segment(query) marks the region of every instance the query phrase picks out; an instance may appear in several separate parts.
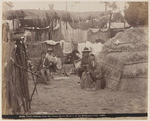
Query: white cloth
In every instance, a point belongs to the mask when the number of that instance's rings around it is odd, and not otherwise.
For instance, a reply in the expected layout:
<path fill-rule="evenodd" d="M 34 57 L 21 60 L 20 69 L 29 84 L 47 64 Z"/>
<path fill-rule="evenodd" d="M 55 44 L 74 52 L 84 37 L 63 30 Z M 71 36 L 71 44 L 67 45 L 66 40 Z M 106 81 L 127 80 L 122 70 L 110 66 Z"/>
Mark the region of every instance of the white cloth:
<path fill-rule="evenodd" d="M 51 45 L 55 45 L 59 43 L 60 42 L 56 42 L 52 40 L 47 40 L 43 42 L 40 43 L 45 43 Z"/>
<path fill-rule="evenodd" d="M 86 46 L 90 51 L 91 49 L 91 52 L 95 55 L 99 54 L 99 52 L 101 52 L 103 44 L 99 43 L 94 43 L 94 44 L 88 41 L 86 43 L 82 43 L 78 44 L 78 50 L 81 55 L 82 55 L 82 52 Z"/>
<path fill-rule="evenodd" d="M 62 69 L 62 63 L 60 58 L 57 58 L 57 65 L 56 65 L 58 69 Z"/>
<path fill-rule="evenodd" d="M 58 23 L 54 29 L 53 28 L 54 31 L 60 28 L 60 25 Z"/>
<path fill-rule="evenodd" d="M 96 33 L 101 29 L 93 28 L 89 28 L 90 31 L 92 31 L 92 33 Z"/>
<path fill-rule="evenodd" d="M 55 57 L 51 54 L 50 56 L 47 52 L 46 57 L 50 62 L 57 63 L 57 57 Z"/>
<path fill-rule="evenodd" d="M 66 42 L 63 40 L 61 40 L 60 43 L 60 45 L 63 51 L 63 53 L 71 53 L 72 51 L 72 47 L 70 42 Z"/>

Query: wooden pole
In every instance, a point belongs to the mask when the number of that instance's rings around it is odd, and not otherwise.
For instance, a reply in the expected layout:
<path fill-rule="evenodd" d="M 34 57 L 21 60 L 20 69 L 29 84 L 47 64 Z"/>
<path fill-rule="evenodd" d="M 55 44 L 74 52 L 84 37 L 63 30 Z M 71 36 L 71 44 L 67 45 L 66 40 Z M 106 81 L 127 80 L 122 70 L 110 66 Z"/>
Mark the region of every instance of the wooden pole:
<path fill-rule="evenodd" d="M 67 12 L 67 0 L 66 2 L 66 14 Z M 66 21 L 66 31 L 67 29 L 67 19 Z"/>

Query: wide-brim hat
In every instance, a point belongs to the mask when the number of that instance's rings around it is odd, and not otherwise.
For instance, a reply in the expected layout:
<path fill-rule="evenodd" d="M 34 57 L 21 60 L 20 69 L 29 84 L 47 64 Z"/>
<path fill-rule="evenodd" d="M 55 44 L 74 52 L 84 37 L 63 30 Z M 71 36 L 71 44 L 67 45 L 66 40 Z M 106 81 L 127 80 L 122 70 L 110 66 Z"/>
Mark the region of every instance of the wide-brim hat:
<path fill-rule="evenodd" d="M 91 52 L 86 46 L 83 51 L 82 52 L 82 53 L 87 52 Z"/>
<path fill-rule="evenodd" d="M 53 51 L 53 49 L 52 48 L 48 48 L 47 51 Z"/>

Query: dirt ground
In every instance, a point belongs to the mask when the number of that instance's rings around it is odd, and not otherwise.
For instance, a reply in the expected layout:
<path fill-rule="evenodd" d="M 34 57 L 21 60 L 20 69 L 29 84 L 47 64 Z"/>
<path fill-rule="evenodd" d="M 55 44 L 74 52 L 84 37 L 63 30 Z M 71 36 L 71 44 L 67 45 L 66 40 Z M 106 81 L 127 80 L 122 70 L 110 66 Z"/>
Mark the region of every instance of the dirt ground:
<path fill-rule="evenodd" d="M 121 91 L 114 91 L 106 89 L 99 90 L 95 91 L 81 89 L 80 86 L 80 80 L 76 75 L 66 76 L 61 76 L 55 75 L 53 81 L 51 81 L 50 85 L 39 84 L 37 87 L 38 93 L 39 94 L 35 93 L 33 99 L 31 103 L 31 107 L 30 114 L 92 114 L 123 113 L 146 113 L 147 111 L 147 97 L 138 93 L 134 93 Z M 31 93 L 33 89 L 33 84 L 31 80 L 29 86 L 30 88 Z"/>

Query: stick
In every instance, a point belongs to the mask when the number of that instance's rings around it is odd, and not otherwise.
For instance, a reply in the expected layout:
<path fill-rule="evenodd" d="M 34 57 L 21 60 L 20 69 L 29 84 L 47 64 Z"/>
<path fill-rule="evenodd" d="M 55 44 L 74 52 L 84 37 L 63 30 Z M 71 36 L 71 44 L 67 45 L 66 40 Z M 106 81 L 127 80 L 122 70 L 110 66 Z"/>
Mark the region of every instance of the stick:
<path fill-rule="evenodd" d="M 11 60 L 14 64 L 16 66 L 20 68 L 25 70 L 25 71 L 29 72 L 34 75 L 36 76 L 40 76 L 41 78 L 41 76 L 35 73 L 28 69 L 26 69 L 19 65 L 15 63 L 14 62 L 12 59 Z M 34 89 L 31 95 L 30 102 L 32 99 L 33 95 L 36 90 L 37 83 L 33 83 L 35 84 Z"/>
<path fill-rule="evenodd" d="M 36 84 L 36 82 L 35 82 L 33 74 L 32 73 L 32 77 L 34 84 L 35 86 Z M 30 67 L 31 72 L 32 70 L 31 65 Z M 36 91 L 36 92 L 38 96 L 37 88 Z"/>

